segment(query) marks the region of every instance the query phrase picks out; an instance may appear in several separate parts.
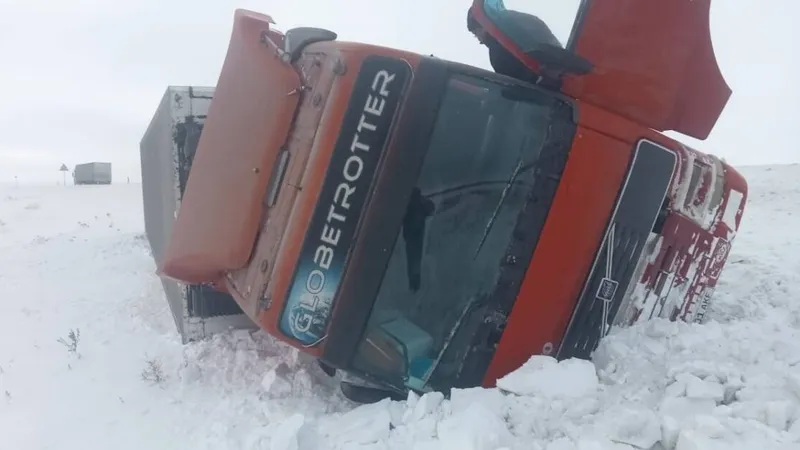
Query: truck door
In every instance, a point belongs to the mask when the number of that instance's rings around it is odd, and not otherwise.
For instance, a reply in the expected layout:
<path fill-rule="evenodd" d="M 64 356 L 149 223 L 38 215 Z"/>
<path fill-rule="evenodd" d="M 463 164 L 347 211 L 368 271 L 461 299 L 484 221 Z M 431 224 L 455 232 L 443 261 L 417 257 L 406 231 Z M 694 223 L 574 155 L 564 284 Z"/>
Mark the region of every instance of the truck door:
<path fill-rule="evenodd" d="M 534 15 L 548 22 L 553 16 L 553 1 L 513 0 L 473 0 L 472 13 L 491 35 L 535 72 L 539 73 L 544 68 L 553 69 L 568 56 L 578 56 L 592 65 L 588 73 L 563 73 L 561 89 L 564 93 L 618 114 L 631 120 L 660 131 L 672 130 L 700 139 L 706 139 L 732 93 L 719 70 L 712 46 L 709 26 L 710 0 L 643 1 L 639 0 L 580 0 L 571 32 L 564 48 L 532 47 L 524 36 L 525 27 L 518 18 L 520 13 Z M 536 19 L 531 19 L 528 31 L 531 35 L 540 33 Z M 559 35 L 560 28 L 555 24 L 550 26 Z M 570 6 L 564 4 L 568 16 Z"/>

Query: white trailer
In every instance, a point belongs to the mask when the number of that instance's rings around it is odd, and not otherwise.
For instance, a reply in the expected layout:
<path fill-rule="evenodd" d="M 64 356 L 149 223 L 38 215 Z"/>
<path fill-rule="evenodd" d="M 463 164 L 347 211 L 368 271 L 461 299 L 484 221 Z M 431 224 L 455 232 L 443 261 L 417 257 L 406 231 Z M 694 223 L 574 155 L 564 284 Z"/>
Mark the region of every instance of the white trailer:
<path fill-rule="evenodd" d="M 110 162 L 90 162 L 76 165 L 73 174 L 75 185 L 92 184 L 111 184 L 112 180 L 112 168 Z"/>
<path fill-rule="evenodd" d="M 140 143 L 141 172 L 146 233 L 156 262 L 159 267 L 178 210 L 207 112 L 213 97 L 214 87 L 169 86 L 166 91 Z M 162 276 L 161 281 L 177 327 L 184 343 L 203 338 L 215 333 L 229 329 L 248 329 L 257 327 L 242 311 L 232 297 L 204 285 L 186 285 Z"/>

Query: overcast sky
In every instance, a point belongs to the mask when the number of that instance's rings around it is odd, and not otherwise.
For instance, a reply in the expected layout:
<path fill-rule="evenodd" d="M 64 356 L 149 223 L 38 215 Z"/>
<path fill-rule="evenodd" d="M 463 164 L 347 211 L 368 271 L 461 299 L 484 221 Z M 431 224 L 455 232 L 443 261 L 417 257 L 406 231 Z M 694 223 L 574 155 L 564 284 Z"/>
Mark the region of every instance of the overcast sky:
<path fill-rule="evenodd" d="M 465 12 L 470 0 L 286 0 L 282 1 L 180 0 L 0 0 L 0 85 L 4 89 L 0 102 L 0 182 L 8 182 L 18 175 L 20 181 L 59 181 L 58 166 L 96 160 L 113 162 L 116 180 L 139 180 L 138 143 L 167 85 L 214 85 L 228 44 L 234 8 L 243 7 L 272 15 L 281 30 L 302 25 L 324 27 L 338 32 L 342 40 L 357 40 L 406 49 L 489 68 L 485 49 L 465 30 Z M 720 66 L 734 94 L 710 138 L 703 142 L 685 139 L 691 146 L 723 156 L 735 164 L 781 163 L 800 161 L 800 149 L 790 138 L 790 133 L 800 129 L 800 62 L 800 3 L 796 0 L 715 0 L 712 4 L 712 37 Z M 574 16 L 576 0 L 531 0 L 561 39 L 566 40 Z"/>

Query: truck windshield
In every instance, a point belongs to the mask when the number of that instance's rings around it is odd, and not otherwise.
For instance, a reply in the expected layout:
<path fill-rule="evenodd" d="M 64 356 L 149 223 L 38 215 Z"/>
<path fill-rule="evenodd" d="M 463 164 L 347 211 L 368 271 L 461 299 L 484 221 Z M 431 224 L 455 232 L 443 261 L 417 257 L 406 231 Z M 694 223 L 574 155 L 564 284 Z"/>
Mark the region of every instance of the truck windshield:
<path fill-rule="evenodd" d="M 367 325 L 352 363 L 354 369 L 394 385 L 421 390 L 450 388 L 471 341 L 467 328 L 474 330 L 483 317 L 478 311 L 492 301 L 499 277 L 523 211 L 535 194 L 536 178 L 548 176 L 543 149 L 558 138 L 551 132 L 556 121 L 571 122 L 570 107 L 553 96 L 533 89 L 509 86 L 474 77 L 455 75 L 449 80 L 423 164 Z M 559 155 L 565 160 L 571 142 L 558 142 Z"/>

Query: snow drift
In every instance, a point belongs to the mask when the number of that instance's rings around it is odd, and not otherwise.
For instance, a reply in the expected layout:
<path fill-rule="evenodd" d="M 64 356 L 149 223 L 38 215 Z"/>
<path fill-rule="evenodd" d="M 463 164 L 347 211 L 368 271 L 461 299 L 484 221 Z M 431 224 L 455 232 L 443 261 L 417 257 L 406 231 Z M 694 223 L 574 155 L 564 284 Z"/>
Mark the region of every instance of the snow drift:
<path fill-rule="evenodd" d="M 448 400 L 438 393 L 362 406 L 349 404 L 338 391 L 338 383 L 324 375 L 312 361 L 260 332 L 235 331 L 184 346 L 176 332 L 143 235 L 140 185 L 0 188 L 0 388 L 0 447 L 12 449 L 260 449 L 283 450 L 369 449 L 548 450 L 661 449 L 800 449 L 800 218 L 800 165 L 744 168 L 751 190 L 748 212 L 721 281 L 706 325 L 690 325 L 660 320 L 612 332 L 599 347 L 593 362 L 535 357 L 517 371 L 498 381 L 498 388 L 454 390 Z"/>

